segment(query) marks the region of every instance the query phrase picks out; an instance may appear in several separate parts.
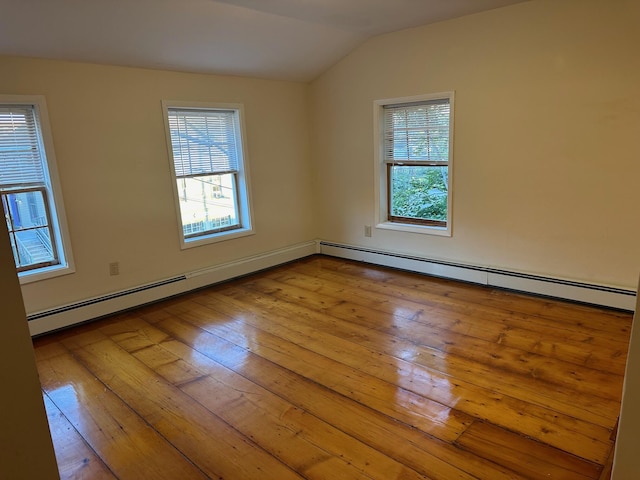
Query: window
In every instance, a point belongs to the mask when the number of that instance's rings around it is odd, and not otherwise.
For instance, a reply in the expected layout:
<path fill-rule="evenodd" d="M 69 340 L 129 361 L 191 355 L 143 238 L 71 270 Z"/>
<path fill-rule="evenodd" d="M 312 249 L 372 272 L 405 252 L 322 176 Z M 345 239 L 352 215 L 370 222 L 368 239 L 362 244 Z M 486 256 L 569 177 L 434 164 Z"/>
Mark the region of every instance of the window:
<path fill-rule="evenodd" d="M 168 141 L 182 243 L 183 248 L 251 234 L 247 167 L 242 138 L 242 106 L 229 104 L 211 106 L 176 104 L 164 102 Z"/>
<path fill-rule="evenodd" d="M 66 226 L 49 130 L 44 97 L 0 96 L 0 196 L 8 229 L 16 267 L 22 283 L 71 272 L 70 251 L 64 246 L 68 245 Z"/>
<path fill-rule="evenodd" d="M 451 158 L 453 93 L 380 101 L 376 102 L 378 125 L 377 149 L 378 155 L 376 162 L 379 182 L 378 197 L 379 228 L 387 228 L 424 233 L 451 235 Z"/>

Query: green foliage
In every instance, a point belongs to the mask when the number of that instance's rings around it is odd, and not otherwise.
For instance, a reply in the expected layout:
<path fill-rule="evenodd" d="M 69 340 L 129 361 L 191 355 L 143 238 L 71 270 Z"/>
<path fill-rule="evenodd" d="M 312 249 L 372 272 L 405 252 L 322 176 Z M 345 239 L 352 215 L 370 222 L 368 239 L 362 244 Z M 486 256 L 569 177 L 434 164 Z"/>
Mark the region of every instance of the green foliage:
<path fill-rule="evenodd" d="M 397 165 L 392 168 L 392 215 L 397 216 L 433 220 L 447 221 L 447 197 L 448 171 L 446 167 L 403 166 Z"/>

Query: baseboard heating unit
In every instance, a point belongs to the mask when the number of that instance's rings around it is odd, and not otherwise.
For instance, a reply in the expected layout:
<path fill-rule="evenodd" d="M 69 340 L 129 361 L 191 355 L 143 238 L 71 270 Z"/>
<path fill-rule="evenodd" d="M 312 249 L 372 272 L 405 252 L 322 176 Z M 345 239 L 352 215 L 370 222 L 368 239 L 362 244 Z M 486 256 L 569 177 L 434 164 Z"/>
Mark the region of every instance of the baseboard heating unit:
<path fill-rule="evenodd" d="M 528 274 L 472 265 L 467 265 L 431 259 L 392 252 L 320 241 L 320 253 L 336 257 L 355 260 L 434 276 L 501 288 L 532 294 L 629 311 L 634 311 L 636 292 L 632 290 Z"/>
<path fill-rule="evenodd" d="M 30 333 L 34 336 L 60 329 L 167 298 L 319 253 L 334 257 L 348 259 L 435 276 L 583 303 L 629 311 L 634 311 L 636 291 L 526 274 L 471 265 L 466 265 L 362 247 L 319 241 L 311 241 L 187 273 L 128 289 L 38 312 L 28 313 Z"/>

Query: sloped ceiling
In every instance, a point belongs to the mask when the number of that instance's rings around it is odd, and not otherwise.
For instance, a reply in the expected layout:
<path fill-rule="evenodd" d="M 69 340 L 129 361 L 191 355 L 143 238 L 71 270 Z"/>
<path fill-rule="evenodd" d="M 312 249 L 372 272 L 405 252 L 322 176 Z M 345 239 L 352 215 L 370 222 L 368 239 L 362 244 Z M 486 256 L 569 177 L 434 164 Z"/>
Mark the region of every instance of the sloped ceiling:
<path fill-rule="evenodd" d="M 305 81 L 312 80 L 365 40 L 379 34 L 435 22 L 521 2 L 527 0 L 0 0 L 0 54 L 38 57 L 197 72 L 228 74 Z"/>

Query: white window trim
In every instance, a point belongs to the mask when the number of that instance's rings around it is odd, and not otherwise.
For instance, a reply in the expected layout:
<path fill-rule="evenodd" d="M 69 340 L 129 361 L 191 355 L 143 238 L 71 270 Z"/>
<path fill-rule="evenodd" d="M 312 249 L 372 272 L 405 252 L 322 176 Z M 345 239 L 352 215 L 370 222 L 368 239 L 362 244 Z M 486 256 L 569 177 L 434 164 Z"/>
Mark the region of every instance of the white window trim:
<path fill-rule="evenodd" d="M 249 163 L 247 151 L 246 132 L 244 117 L 244 104 L 232 103 L 219 103 L 184 101 L 176 101 L 162 100 L 162 107 L 171 177 L 175 210 L 177 219 L 177 229 L 181 249 L 186 249 L 248 236 L 255 234 L 252 219 L 252 203 L 250 183 Z M 238 178 L 238 188 L 240 197 L 239 206 L 239 213 L 241 228 L 213 233 L 187 239 L 183 235 L 183 228 L 175 170 L 169 122 L 169 108 L 189 108 L 207 110 L 237 110 L 240 133 L 241 150 L 240 155 L 240 174 Z"/>
<path fill-rule="evenodd" d="M 378 100 L 374 101 L 374 176 L 375 214 L 376 228 L 406 232 L 451 237 L 453 231 L 452 227 L 453 195 L 453 168 L 454 96 L 454 91 Z M 387 192 L 387 170 L 385 166 L 382 143 L 383 133 L 383 123 L 384 107 L 388 105 L 436 100 L 448 98 L 450 103 L 450 125 L 448 171 L 449 183 L 447 205 L 447 227 L 409 224 L 388 221 Z"/>
<path fill-rule="evenodd" d="M 58 234 L 56 238 L 60 264 L 41 268 L 34 270 L 29 270 L 18 273 L 20 284 L 26 284 L 65 275 L 76 272 L 72 254 L 70 238 L 58 173 L 53 140 L 45 98 L 43 95 L 0 95 L 0 104 L 33 105 L 36 110 L 42 137 L 42 144 L 47 166 L 46 172 L 49 182 L 53 201 L 50 206 L 52 222 Z"/>

